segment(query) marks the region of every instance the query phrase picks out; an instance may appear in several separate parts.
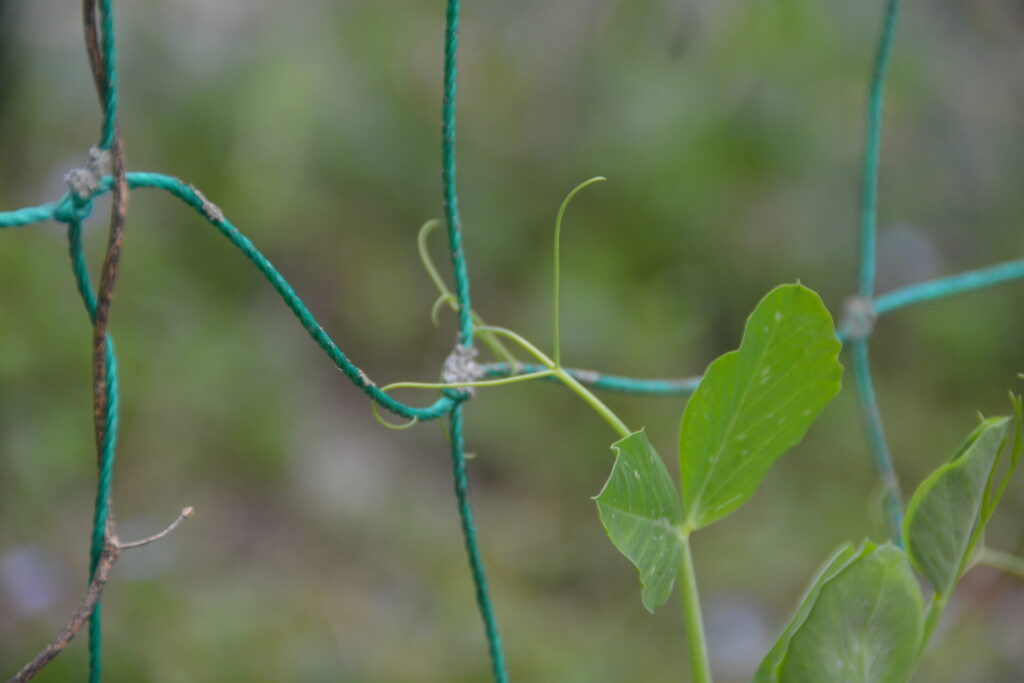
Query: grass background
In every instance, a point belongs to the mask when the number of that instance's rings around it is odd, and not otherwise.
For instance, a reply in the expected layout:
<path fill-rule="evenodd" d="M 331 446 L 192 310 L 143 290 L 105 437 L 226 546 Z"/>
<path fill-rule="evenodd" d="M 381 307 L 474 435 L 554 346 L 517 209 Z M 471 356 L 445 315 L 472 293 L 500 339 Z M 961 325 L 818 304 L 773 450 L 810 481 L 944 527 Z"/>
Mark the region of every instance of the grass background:
<path fill-rule="evenodd" d="M 552 224 L 560 199 L 580 180 L 600 173 L 610 178 L 572 204 L 563 235 L 563 358 L 572 365 L 642 376 L 691 375 L 738 342 L 745 316 L 768 288 L 798 278 L 821 293 L 835 315 L 856 285 L 859 170 L 868 76 L 882 9 L 880 1 L 477 0 L 463 7 L 459 103 L 460 192 L 475 306 L 487 320 L 549 344 Z M 436 425 L 389 433 L 374 423 L 366 399 L 331 366 L 256 272 L 190 210 L 164 195 L 134 192 L 113 322 L 122 364 L 123 426 L 115 499 L 124 537 L 147 536 L 190 503 L 198 515 L 169 539 L 123 557 L 105 599 L 108 681 L 482 681 L 489 671 L 452 498 L 446 443 Z M 121 122 L 130 169 L 171 173 L 199 186 L 283 271 L 346 352 L 378 382 L 435 378 L 455 334 L 451 315 L 435 330 L 428 316 L 434 293 L 416 258 L 415 235 L 422 222 L 440 215 L 441 2 L 140 0 L 117 4 L 123 91 Z M 652 618 L 642 609 L 635 572 L 604 537 L 591 500 L 610 470 L 612 432 L 577 399 L 553 384 L 482 390 L 467 409 L 473 500 L 513 680 L 570 682 L 686 680 L 682 619 L 672 601 Z M 904 7 L 887 96 L 881 172 L 879 291 L 1024 255 L 1020 179 L 1024 170 L 1024 12 L 1018 3 L 939 0 Z M 94 477 L 87 319 L 75 294 L 60 226 L 48 225 L 0 234 L 0 673 L 14 671 L 59 629 L 84 590 Z M 851 378 L 801 446 L 782 459 L 749 505 L 694 540 L 714 668 L 723 682 L 747 680 L 817 564 L 842 540 L 885 536 Z M 1019 387 L 1024 290 L 1012 285 L 902 312 L 880 321 L 872 348 L 878 392 L 897 468 L 907 491 L 952 454 L 977 417 L 1007 410 L 1006 390 Z M 65 170 L 81 165 L 100 125 L 75 4 L 3 0 L 0 11 L 0 207 L 14 208 L 59 197 Z M 1024 677 L 1024 592 L 1016 581 L 979 568 L 966 579 L 918 675 L 920 681 L 1017 681 Z M 630 426 L 644 425 L 671 467 L 682 399 L 607 398 Z M 994 547 L 1015 551 L 1021 539 L 1024 492 L 1016 486 L 988 537 Z M 82 678 L 85 640 L 79 638 L 38 681 Z M 85 233 L 93 264 L 102 256 L 107 211 L 99 205 Z"/>

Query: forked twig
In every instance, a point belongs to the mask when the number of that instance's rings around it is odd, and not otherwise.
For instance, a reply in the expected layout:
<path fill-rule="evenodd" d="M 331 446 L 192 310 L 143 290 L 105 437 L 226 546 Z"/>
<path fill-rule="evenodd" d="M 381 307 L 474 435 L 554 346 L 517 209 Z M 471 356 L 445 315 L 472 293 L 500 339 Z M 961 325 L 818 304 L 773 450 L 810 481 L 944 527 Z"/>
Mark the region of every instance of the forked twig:
<path fill-rule="evenodd" d="M 8 683 L 22 683 L 33 678 L 58 655 L 64 650 L 82 627 L 88 622 L 108 580 L 112 569 L 118 557 L 119 549 L 116 545 L 108 545 L 103 552 L 85 597 L 60 633 L 37 655 L 20 670 Z"/>
<path fill-rule="evenodd" d="M 123 550 L 141 547 L 157 541 L 171 533 L 186 519 L 191 518 L 194 514 L 194 509 L 191 505 L 183 509 L 175 520 L 166 528 L 162 531 L 151 536 L 132 542 L 118 542 L 118 549 Z"/>
<path fill-rule="evenodd" d="M 189 506 L 184 508 L 175 520 L 161 532 L 137 541 L 125 543 L 112 535 L 108 524 L 108 540 L 101 555 L 91 582 L 85 596 L 64 627 L 57 636 L 13 677 L 7 683 L 23 683 L 32 679 L 67 647 L 76 635 L 89 620 L 97 604 L 110 577 L 112 570 L 122 551 L 143 546 L 159 540 L 172 532 L 185 520 L 194 515 L 194 508 Z"/>

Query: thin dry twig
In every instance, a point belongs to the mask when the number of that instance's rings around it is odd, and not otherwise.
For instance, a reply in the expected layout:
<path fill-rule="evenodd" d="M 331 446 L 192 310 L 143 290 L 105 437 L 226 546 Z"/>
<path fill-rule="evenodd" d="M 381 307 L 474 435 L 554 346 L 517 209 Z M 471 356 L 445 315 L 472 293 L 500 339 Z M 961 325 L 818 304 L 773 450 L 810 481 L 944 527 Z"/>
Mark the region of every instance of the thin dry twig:
<path fill-rule="evenodd" d="M 113 534 L 108 524 L 107 541 L 93 577 L 85 596 L 60 633 L 38 654 L 19 671 L 8 683 L 23 683 L 32 679 L 69 645 L 72 640 L 89 620 L 111 575 L 114 566 L 123 551 L 144 546 L 159 540 L 171 533 L 185 520 L 192 517 L 195 511 L 191 505 L 183 508 L 175 520 L 161 532 L 134 542 L 122 542 Z"/>
<path fill-rule="evenodd" d="M 106 95 L 106 80 L 102 52 L 100 45 L 98 28 L 96 22 L 96 0 L 82 0 L 82 12 L 86 49 L 94 85 L 103 107 Z"/>
<path fill-rule="evenodd" d="M 123 146 L 119 135 L 116 135 L 111 149 L 112 169 L 114 181 L 111 220 L 107 247 L 98 288 L 93 340 L 93 373 L 95 424 L 98 458 L 102 456 L 102 446 L 105 436 L 108 404 L 107 385 L 107 333 L 111 306 L 119 268 L 127 212 L 128 192 Z"/>
<path fill-rule="evenodd" d="M 118 549 L 123 550 L 136 548 L 144 546 L 159 540 L 171 533 L 185 520 L 194 516 L 194 509 L 191 505 L 182 509 L 177 518 L 166 528 L 162 531 L 151 536 L 132 542 L 118 542 Z"/>
<path fill-rule="evenodd" d="M 115 133 L 111 149 L 112 172 L 114 180 L 109 237 L 97 293 L 97 306 L 94 324 L 94 338 L 93 371 L 95 424 L 98 458 L 101 456 L 107 406 L 107 361 L 106 356 L 107 338 L 110 310 L 118 273 L 127 214 L 128 192 L 124 146 L 119 133 Z M 83 0 L 82 6 L 84 31 L 87 55 L 96 91 L 102 107 L 106 108 L 107 78 L 97 24 L 96 0 Z"/>

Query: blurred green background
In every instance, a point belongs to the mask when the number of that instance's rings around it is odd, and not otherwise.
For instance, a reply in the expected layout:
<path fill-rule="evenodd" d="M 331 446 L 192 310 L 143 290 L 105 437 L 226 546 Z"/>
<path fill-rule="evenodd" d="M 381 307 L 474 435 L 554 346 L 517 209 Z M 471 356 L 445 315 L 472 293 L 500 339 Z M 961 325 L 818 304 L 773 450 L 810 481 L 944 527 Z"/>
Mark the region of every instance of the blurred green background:
<path fill-rule="evenodd" d="M 746 314 L 769 287 L 799 278 L 819 292 L 836 315 L 855 286 L 857 206 L 867 84 L 882 2 L 770 0 L 480 0 L 465 3 L 462 26 L 458 158 L 466 246 L 475 305 L 484 317 L 549 346 L 552 218 L 566 191 L 588 176 L 609 176 L 572 204 L 563 235 L 563 357 L 569 364 L 642 376 L 694 374 L 738 341 Z M 198 514 L 167 540 L 123 556 L 105 598 L 107 681 L 485 681 L 488 665 L 452 497 L 446 442 L 435 424 L 392 433 L 373 422 L 367 399 L 330 364 L 252 267 L 187 207 L 152 190 L 134 193 L 113 322 L 122 364 L 122 435 L 114 497 L 124 538 L 145 537 L 190 504 Z M 428 316 L 435 295 L 415 256 L 417 228 L 441 213 L 439 167 L 442 1 L 137 0 L 117 3 L 123 91 L 121 117 L 130 168 L 173 174 L 199 186 L 283 271 L 346 352 L 378 382 L 434 379 L 455 335 L 449 313 L 435 330 Z M 467 409 L 473 501 L 513 680 L 568 682 L 686 680 L 682 619 L 673 601 L 652 617 L 640 605 L 636 573 L 605 538 L 591 500 L 610 471 L 612 431 L 576 398 L 553 384 L 481 390 Z M 880 191 L 880 291 L 1024 255 L 1021 179 L 1024 168 L 1024 9 L 1019 2 L 935 0 L 903 9 L 886 104 Z M 72 284 L 61 227 L 49 224 L 0 234 L 0 675 L 10 675 L 59 630 L 84 590 L 94 481 L 90 381 L 90 329 Z M 842 540 L 885 536 L 852 386 L 848 386 L 798 448 L 779 462 L 752 503 L 694 540 L 714 667 L 722 682 L 747 680 L 817 564 Z M 897 467 L 906 491 L 953 453 L 977 417 L 1007 410 L 1006 390 L 1020 387 L 1023 289 L 1014 285 L 911 309 L 880 321 L 873 346 L 877 388 Z M 97 136 L 99 115 L 84 56 L 77 3 L 6 0 L 0 8 L 0 208 L 55 200 Z M 965 579 L 916 680 L 961 683 L 1024 680 L 1024 591 L 1017 581 L 979 568 Z M 684 400 L 607 397 L 629 426 L 645 426 L 673 470 L 675 436 Z M 1024 490 L 1014 489 L 987 539 L 996 549 L 1018 550 Z M 82 680 L 86 665 L 81 637 L 38 680 Z M 103 251 L 107 211 L 99 206 L 85 233 L 94 268 Z M 434 396 L 420 391 L 402 397 L 427 404 Z"/>

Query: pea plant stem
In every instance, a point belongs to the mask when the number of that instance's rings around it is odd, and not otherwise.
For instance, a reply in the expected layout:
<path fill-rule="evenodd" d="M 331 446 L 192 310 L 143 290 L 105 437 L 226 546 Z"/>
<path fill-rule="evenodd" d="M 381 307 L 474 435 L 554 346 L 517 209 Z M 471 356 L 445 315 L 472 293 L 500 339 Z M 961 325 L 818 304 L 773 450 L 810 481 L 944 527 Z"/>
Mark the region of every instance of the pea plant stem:
<path fill-rule="evenodd" d="M 695 683 L 711 683 L 712 679 L 710 669 L 699 595 L 688 532 L 682 535 L 683 560 L 680 567 L 679 582 L 691 670 L 691 680 Z"/>
<path fill-rule="evenodd" d="M 499 327 L 491 326 L 477 327 L 478 332 L 492 334 L 505 337 L 513 341 L 536 359 L 540 363 L 546 367 L 564 384 L 573 391 L 592 407 L 623 439 L 633 433 L 616 414 L 595 395 L 553 360 L 530 342 L 514 331 Z"/>
<path fill-rule="evenodd" d="M 926 614 L 923 634 L 917 656 L 919 661 L 925 651 L 945 609 L 949 597 L 937 593 L 933 595 Z"/>
<path fill-rule="evenodd" d="M 693 683 L 712 683 L 698 589 L 689 538 L 689 530 L 680 530 L 683 550 L 683 560 L 679 575 L 679 581 Z M 590 405 L 613 429 L 622 438 L 628 437 L 632 432 L 618 416 L 595 395 L 555 361 L 518 333 L 504 328 L 492 326 L 482 326 L 476 329 L 481 333 L 509 339 L 540 362 L 548 370 L 524 376 L 529 379 L 553 375 Z M 472 383 L 478 386 L 502 384 L 507 382 L 485 382 Z M 412 386 L 412 383 L 403 383 L 403 386 Z"/>
<path fill-rule="evenodd" d="M 604 418 L 615 431 L 623 438 L 629 436 L 631 432 L 618 416 L 605 405 L 599 398 L 561 367 L 557 367 L 553 369 L 555 376 L 584 400 L 600 415 Z"/>

